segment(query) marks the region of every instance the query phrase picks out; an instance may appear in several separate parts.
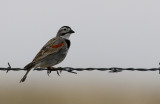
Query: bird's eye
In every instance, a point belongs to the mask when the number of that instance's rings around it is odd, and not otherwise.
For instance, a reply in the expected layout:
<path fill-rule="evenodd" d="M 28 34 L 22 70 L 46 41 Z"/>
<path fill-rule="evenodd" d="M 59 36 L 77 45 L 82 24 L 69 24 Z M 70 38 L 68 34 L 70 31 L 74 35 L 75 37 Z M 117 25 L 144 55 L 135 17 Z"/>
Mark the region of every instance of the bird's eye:
<path fill-rule="evenodd" d="M 68 30 L 66 29 L 65 27 L 64 31 Z"/>

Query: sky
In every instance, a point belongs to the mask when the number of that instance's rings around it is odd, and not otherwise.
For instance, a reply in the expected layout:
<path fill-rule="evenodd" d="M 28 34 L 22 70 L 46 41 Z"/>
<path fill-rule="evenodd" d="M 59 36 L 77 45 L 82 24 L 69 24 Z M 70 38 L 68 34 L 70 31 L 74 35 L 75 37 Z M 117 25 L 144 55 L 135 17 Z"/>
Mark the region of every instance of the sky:
<path fill-rule="evenodd" d="M 52 38 L 55 37 L 58 30 L 61 26 L 67 25 L 71 27 L 76 33 L 71 36 L 72 45 L 65 61 L 57 66 L 85 67 L 111 67 L 115 66 L 120 67 L 157 67 L 159 61 L 159 57 L 160 49 L 158 48 L 159 44 L 159 28 L 160 22 L 159 20 L 160 14 L 158 13 L 160 9 L 159 5 L 159 1 L 153 0 L 136 0 L 132 1 L 124 0 L 119 1 L 117 0 L 80 0 L 82 1 L 70 0 L 66 1 L 60 0 L 46 0 L 48 1 L 40 0 L 31 0 L 23 1 L 17 0 L 13 1 L 9 0 L 3 0 L 0 4 L 1 17 L 0 22 L 1 22 L 0 26 L 1 30 L 0 32 L 1 36 L 0 41 L 1 42 L 0 47 L 2 48 L 1 53 L 0 65 L 5 66 L 7 62 L 10 62 L 13 66 L 18 67 L 23 67 L 33 59 L 33 58 L 47 41 Z"/>
<path fill-rule="evenodd" d="M 75 34 L 72 34 L 70 38 L 71 42 L 71 46 L 67 56 L 65 60 L 55 67 L 79 67 L 83 68 L 90 67 L 121 67 L 146 68 L 159 67 L 158 63 L 160 62 L 160 51 L 159 47 L 160 43 L 159 39 L 160 37 L 160 19 L 159 21 L 160 15 L 160 5 L 159 7 L 160 1 L 156 0 L 86 0 L 0 0 L 0 45 L 1 49 L 0 54 L 0 67 L 7 67 L 7 62 L 11 62 L 10 63 L 12 67 L 18 67 L 22 68 L 31 61 L 38 52 L 47 41 L 55 36 L 60 27 L 66 25 L 71 27 L 75 32 Z M 156 84 L 158 80 L 157 81 L 156 77 L 154 81 L 149 78 L 155 77 L 155 73 L 149 72 L 151 73 L 146 72 L 143 80 L 137 81 L 139 77 L 140 78 L 139 72 L 135 72 L 134 76 L 129 76 L 133 73 L 128 73 L 121 74 L 119 78 L 121 80 L 114 80 L 118 83 L 127 78 L 131 78 L 133 82 L 141 83 L 141 82 L 145 81 L 148 85 L 152 84 L 157 87 L 160 86 Z M 6 75 L 3 71 L 0 75 L 6 77 L 1 79 L 2 82 L 6 81 L 11 82 L 8 80 L 14 79 L 12 83 L 17 83 L 23 75 L 25 73 L 23 71 L 19 72 L 12 72 Z M 79 80 L 83 80 L 81 76 L 85 76 L 84 79 L 89 77 L 86 75 L 100 77 L 97 82 L 108 77 L 103 77 L 102 72 L 94 72 L 80 72 L 79 76 Z M 34 72 L 28 77 L 35 76 L 29 79 L 31 81 L 32 79 L 40 81 L 37 77 L 46 76 L 46 73 L 41 73 Z M 111 83 L 115 75 L 110 75 L 111 80 L 108 81 Z M 66 78 L 70 78 L 68 74 L 63 76 Z M 134 80 L 135 76 L 139 76 Z M 150 80 L 148 84 L 146 80 Z M 106 72 L 105 75 L 109 75 Z M 50 83 L 50 80 L 46 82 Z M 16 86 L 11 84 L 11 86 Z M 157 72 L 156 75 L 158 77 Z"/>

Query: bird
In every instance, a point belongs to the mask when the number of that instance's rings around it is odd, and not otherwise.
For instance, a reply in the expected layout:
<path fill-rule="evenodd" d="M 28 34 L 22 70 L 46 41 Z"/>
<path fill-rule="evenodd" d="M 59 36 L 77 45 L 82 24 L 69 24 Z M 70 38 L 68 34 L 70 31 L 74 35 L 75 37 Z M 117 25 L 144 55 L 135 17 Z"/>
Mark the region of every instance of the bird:
<path fill-rule="evenodd" d="M 76 33 L 68 26 L 62 26 L 58 31 L 56 37 L 53 38 L 48 41 L 41 49 L 34 58 L 33 61 L 28 64 L 24 67 L 25 71 L 26 69 L 27 71 L 20 81 L 20 83 L 25 81 L 29 72 L 32 70 L 30 69 L 34 69 L 39 67 L 40 68 L 47 68 L 51 69 L 53 68 L 52 66 L 56 65 L 63 61 L 65 58 L 67 54 L 70 47 L 71 43 L 69 39 L 71 34 L 74 33 Z"/>

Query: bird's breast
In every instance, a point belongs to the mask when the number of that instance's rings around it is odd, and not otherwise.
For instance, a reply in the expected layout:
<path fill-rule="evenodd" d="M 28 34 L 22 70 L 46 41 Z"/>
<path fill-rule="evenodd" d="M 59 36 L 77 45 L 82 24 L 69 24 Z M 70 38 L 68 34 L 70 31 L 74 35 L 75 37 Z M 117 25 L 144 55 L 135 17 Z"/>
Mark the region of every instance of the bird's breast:
<path fill-rule="evenodd" d="M 70 40 L 66 39 L 65 38 L 66 45 L 67 43 L 67 48 L 69 49 L 71 44 Z"/>

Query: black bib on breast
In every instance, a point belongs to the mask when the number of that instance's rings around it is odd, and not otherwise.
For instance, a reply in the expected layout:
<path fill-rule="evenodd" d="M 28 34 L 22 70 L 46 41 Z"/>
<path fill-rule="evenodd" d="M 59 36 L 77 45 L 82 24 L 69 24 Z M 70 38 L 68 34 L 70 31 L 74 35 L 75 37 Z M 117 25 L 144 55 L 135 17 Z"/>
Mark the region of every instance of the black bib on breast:
<path fill-rule="evenodd" d="M 65 42 L 67 43 L 67 48 L 69 49 L 71 44 L 70 40 L 66 39 L 65 38 Z"/>

